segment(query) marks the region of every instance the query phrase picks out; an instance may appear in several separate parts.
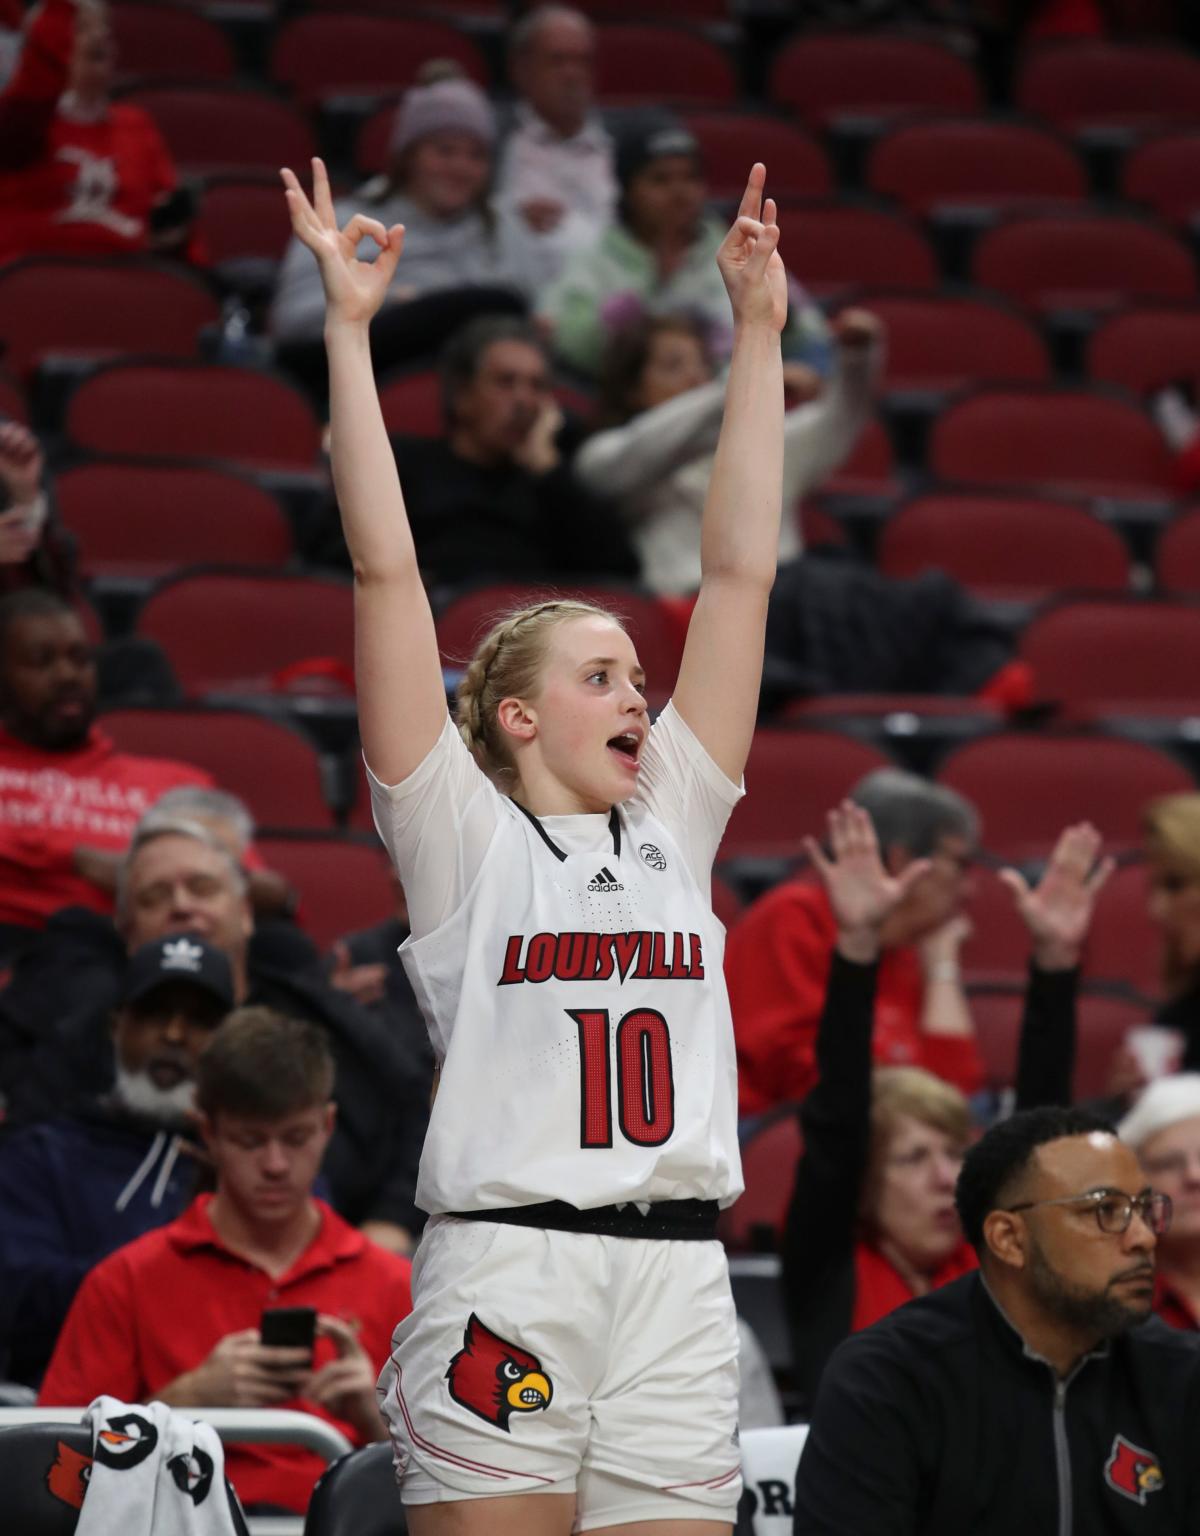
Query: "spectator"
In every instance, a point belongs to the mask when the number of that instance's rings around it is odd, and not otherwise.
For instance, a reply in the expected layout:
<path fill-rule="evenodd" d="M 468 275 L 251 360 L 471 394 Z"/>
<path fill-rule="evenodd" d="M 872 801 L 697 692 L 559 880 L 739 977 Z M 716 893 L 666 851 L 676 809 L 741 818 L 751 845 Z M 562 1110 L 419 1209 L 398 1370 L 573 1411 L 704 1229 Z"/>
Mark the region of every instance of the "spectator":
<path fill-rule="evenodd" d="M 1162 936 L 1165 1001 L 1156 1008 L 1156 1022 L 1182 1030 L 1186 1038 L 1183 1066 L 1190 1071 L 1200 1070 L 1200 794 L 1177 794 L 1157 798 L 1148 805 L 1143 816 L 1144 843 L 1150 886 L 1149 915 Z"/>
<path fill-rule="evenodd" d="M 612 140 L 593 109 L 594 35 L 590 20 L 578 11 L 559 5 L 545 5 L 529 11 L 513 26 L 508 47 L 509 74 L 518 99 L 501 146 L 496 181 L 496 204 L 523 219 L 534 243 L 545 251 L 544 279 L 557 277 L 565 259 L 598 237 L 610 219 L 616 199 Z"/>
<path fill-rule="evenodd" d="M 413 1202 L 417 1164 L 428 1111 L 419 1073 L 408 1069 L 383 1025 L 327 982 L 314 947 L 289 925 L 275 924 L 257 931 L 247 899 L 245 874 L 222 841 L 197 823 L 151 820 L 135 834 L 117 891 L 118 932 L 102 918 L 75 910 L 51 922 L 41 943 L 23 959 L 0 1003 L 0 1033 L 31 1043 L 25 1056 L 12 1061 L 6 1087 L 14 1120 L 43 1119 L 60 1105 L 109 1086 L 114 1072 L 104 1012 L 121 991 L 129 952 L 166 935 L 197 934 L 224 953 L 232 969 L 235 1001 L 263 1006 L 322 1025 L 337 1066 L 337 1117 L 324 1170 L 336 1209 L 380 1242 L 406 1251 L 421 1220 Z"/>
<path fill-rule="evenodd" d="M 531 583 L 584 577 L 633 578 L 638 562 L 616 517 L 584 491 L 571 472 L 557 441 L 563 418 L 552 394 L 550 370 L 541 339 L 529 324 L 511 317 L 479 317 L 453 336 L 442 352 L 441 372 L 448 433 L 445 439 L 397 439 L 394 444 L 419 562 L 428 582 L 448 584 L 489 577 Z"/>
<path fill-rule="evenodd" d="M 117 57 L 106 5 L 98 0 L 45 0 L 31 20 L 16 68 L 0 98 L 0 262 L 42 253 L 116 254 L 183 250 L 192 212 L 191 199 L 182 191 L 168 150 L 150 115 L 132 105 L 110 101 Z"/>
<path fill-rule="evenodd" d="M 883 925 L 873 1018 L 872 1050 L 877 1064 L 922 1066 L 970 1094 L 980 1085 L 982 1074 L 958 963 L 959 950 L 970 929 L 961 911 L 969 894 L 969 868 L 978 839 L 978 816 L 972 807 L 953 791 L 898 769 L 871 772 L 854 789 L 851 798 L 869 813 L 888 873 L 897 879 L 914 860 L 929 861 L 920 878 L 909 885 Z M 785 881 L 757 901 L 728 934 L 726 970 L 737 1043 L 741 1114 L 759 1113 L 777 1103 L 802 1099 L 814 1085 L 816 1033 L 836 945 L 836 921 L 825 891 L 809 877 Z"/>
<path fill-rule="evenodd" d="M 375 1395 L 375 1378 L 388 1356 L 393 1325 L 411 1310 L 410 1265 L 352 1230 L 311 1191 L 334 1125 L 333 1062 L 322 1032 L 314 1026 L 250 1007 L 235 1011 L 218 1030 L 196 1068 L 201 1135 L 215 1176 L 215 1193 L 199 1196 L 178 1219 L 112 1253 L 84 1280 L 66 1321 L 41 1389 L 42 1404 L 80 1405 L 105 1392 L 132 1403 L 157 1398 L 173 1407 L 277 1407 L 310 1412 L 332 1423 L 356 1445 L 386 1438 Z M 229 1447 L 225 1470 L 246 1505 L 303 1512 L 323 1462 L 309 1450 L 279 1444 Z M 271 1307 L 312 1307 L 318 1315 L 314 1350 L 261 1345 L 258 1338 L 262 1312 Z"/>
<path fill-rule="evenodd" d="M 211 785 L 209 775 L 185 764 L 121 753 L 95 724 L 97 685 L 95 660 L 81 620 L 65 599 L 41 589 L 29 588 L 0 597 L 0 940 L 10 950 L 63 906 L 82 905 L 99 912 L 111 911 L 112 897 L 81 873 L 76 853 L 82 847 L 124 851 L 138 818 L 164 791 L 182 785 Z"/>
<path fill-rule="evenodd" d="M 1193 1331 L 1200 1328 L 1200 1074 L 1188 1071 L 1152 1081 L 1117 1127 L 1122 1140 L 1136 1151 L 1146 1178 L 1171 1198 L 1173 1209 L 1171 1228 L 1160 1240 L 1154 1311 L 1172 1326 Z"/>
<path fill-rule="evenodd" d="M 813 844 L 810 853 L 837 922 L 837 941 L 816 1045 L 820 1079 L 800 1107 L 803 1146 L 782 1243 L 784 1296 L 791 1322 L 795 1384 L 810 1405 L 829 1353 L 846 1334 L 869 1326 L 901 1305 L 976 1268 L 975 1256 L 962 1234 L 954 1204 L 955 1183 L 972 1130 L 970 1108 L 961 1092 L 918 1068 L 871 1068 L 872 1005 L 881 931 L 890 913 L 927 867 L 926 860 L 911 861 L 897 878 L 885 873 L 867 812 L 849 803 L 830 816 L 832 860 Z M 1065 831 L 1035 891 L 1017 878 L 1013 889 L 1034 945 L 1025 1006 L 1017 1097 L 1018 1109 L 1061 1100 L 1069 1090 L 1079 960 L 1096 896 L 1113 868 L 1110 859 L 1097 864 L 1099 835 L 1088 825 Z"/>
<path fill-rule="evenodd" d="M 195 1191 L 195 1149 L 190 1137 L 196 1060 L 233 1003 L 233 979 L 225 955 L 199 938 L 183 935 L 147 944 L 132 956 L 112 1028 L 115 1080 L 113 1088 L 73 1113 L 15 1133 L 0 1145 L 0 1357 L 8 1350 L 7 1377 L 35 1386 L 40 1379 L 71 1301 L 82 1279 L 107 1253 L 178 1216 Z"/>
<path fill-rule="evenodd" d="M 1100 1118 L 1082 1110 L 1042 1108 L 1022 1112 L 992 1128 L 967 1154 L 955 1193 L 963 1230 L 978 1254 L 981 1270 L 917 1300 L 839 1346 L 823 1378 L 797 1478 L 795 1536 L 843 1536 L 847 1533 L 998 1536 L 1018 1530 L 1098 1533 L 1150 1528 L 1181 1534 L 1200 1531 L 1200 1474 L 1193 1447 L 1200 1364 L 1196 1343 L 1152 1317 L 1157 1241 L 1170 1221 L 1170 1201 L 1145 1185 L 1135 1156 Z"/>
<path fill-rule="evenodd" d="M 616 168 L 620 191 L 617 218 L 595 244 L 577 253 L 539 307 L 543 321 L 553 329 L 554 347 L 565 363 L 583 375 L 597 373 L 608 333 L 629 319 L 629 312 L 694 313 L 705 325 L 712 356 L 724 363 L 732 347 L 730 309 L 713 257 L 725 233 L 720 224 L 704 215 L 705 189 L 696 139 L 677 119 L 657 111 L 629 119 L 617 141 Z M 819 311 L 798 289 L 791 296 L 784 352 L 828 372 L 830 346 L 828 327 Z"/>
<path fill-rule="evenodd" d="M 724 379 L 716 377 L 703 325 L 687 315 L 645 316 L 610 338 L 601 370 L 601 402 L 609 425 L 585 441 L 573 462 L 577 478 L 592 491 L 618 498 L 623 517 L 632 529 L 645 584 L 662 595 L 692 594 L 699 587 L 699 528 L 724 401 Z M 847 311 L 835 327 L 837 341 L 833 378 L 816 400 L 810 398 L 821 382 L 804 364 L 785 364 L 785 386 L 798 402 L 786 413 L 781 561 L 795 557 L 802 550 L 798 524 L 792 513 L 800 497 L 815 489 L 849 453 L 870 416 L 872 388 L 881 360 L 882 343 L 878 321 L 863 311 Z"/>
<path fill-rule="evenodd" d="M 487 199 L 495 132 L 494 112 L 485 94 L 453 66 L 435 61 L 403 98 L 392 133 L 388 170 L 334 206 L 339 226 L 361 211 L 389 226 L 404 225 L 404 264 L 371 330 L 372 352 L 378 369 L 433 350 L 441 338 L 480 308 L 523 309 L 516 291 L 536 281 L 522 221 L 493 211 Z M 309 352 L 320 345 L 324 320 L 324 297 L 317 265 L 300 241 L 292 238 L 281 267 L 270 321 L 274 339 L 288 349 L 299 347 L 295 357 L 305 368 L 312 367 Z M 372 258 L 378 247 L 365 237 L 357 250 L 360 259 Z"/>
<path fill-rule="evenodd" d="M 64 595 L 70 590 L 73 567 L 71 543 L 52 513 L 42 482 L 44 458 L 36 436 L 21 423 L 0 418 L 0 592 L 33 585 L 53 589 Z"/>

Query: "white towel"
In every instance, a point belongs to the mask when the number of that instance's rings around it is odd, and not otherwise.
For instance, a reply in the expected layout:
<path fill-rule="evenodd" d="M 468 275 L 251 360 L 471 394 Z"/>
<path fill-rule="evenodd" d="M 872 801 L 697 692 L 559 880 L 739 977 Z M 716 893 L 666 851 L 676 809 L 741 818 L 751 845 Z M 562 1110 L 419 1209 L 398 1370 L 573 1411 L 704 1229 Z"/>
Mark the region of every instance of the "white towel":
<path fill-rule="evenodd" d="M 130 1405 L 108 1395 L 93 1400 L 85 1415 L 93 1433 L 93 1463 L 77 1529 L 78 1536 L 245 1536 L 232 1514 L 225 1488 L 223 1447 L 214 1429 L 205 1423 L 193 1421 L 160 1402 Z"/>

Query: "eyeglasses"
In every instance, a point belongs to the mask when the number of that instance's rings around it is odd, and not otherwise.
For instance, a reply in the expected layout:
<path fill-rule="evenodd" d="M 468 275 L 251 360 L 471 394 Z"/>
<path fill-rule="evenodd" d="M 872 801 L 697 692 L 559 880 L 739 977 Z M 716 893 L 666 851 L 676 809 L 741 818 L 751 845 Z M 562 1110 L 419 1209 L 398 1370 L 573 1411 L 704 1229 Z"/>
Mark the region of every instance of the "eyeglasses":
<path fill-rule="evenodd" d="M 1022 1203 L 1005 1209 L 1012 1213 L 1045 1206 L 1076 1205 L 1091 1205 L 1100 1230 L 1109 1235 L 1121 1235 L 1129 1229 L 1135 1209 L 1143 1222 L 1157 1237 L 1165 1234 L 1170 1226 L 1173 1206 L 1171 1198 L 1163 1193 L 1147 1190 L 1134 1197 L 1113 1190 L 1098 1190 L 1079 1195 Z"/>

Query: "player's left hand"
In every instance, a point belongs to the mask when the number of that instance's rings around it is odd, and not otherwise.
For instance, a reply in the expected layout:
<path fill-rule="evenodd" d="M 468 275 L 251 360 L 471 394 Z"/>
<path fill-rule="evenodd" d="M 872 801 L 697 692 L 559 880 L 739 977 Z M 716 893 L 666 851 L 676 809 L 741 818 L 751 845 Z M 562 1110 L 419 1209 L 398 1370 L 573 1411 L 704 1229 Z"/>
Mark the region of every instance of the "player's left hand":
<path fill-rule="evenodd" d="M 338 1352 L 337 1357 L 312 1374 L 298 1394 L 337 1417 L 351 1423 L 367 1441 L 376 1441 L 386 1439 L 386 1427 L 380 1414 L 375 1388 L 378 1371 L 359 1342 L 356 1329 L 344 1320 L 331 1315 L 319 1314 L 316 1325 L 317 1335 L 330 1338 Z"/>
<path fill-rule="evenodd" d="M 732 304 L 735 325 L 764 325 L 780 333 L 787 320 L 787 275 L 778 250 L 780 231 L 776 221 L 777 211 L 773 198 L 762 199 L 767 171 L 760 161 L 753 166 L 735 221 L 717 253 L 717 262 Z"/>
<path fill-rule="evenodd" d="M 34 501 L 40 493 L 44 457 L 36 436 L 24 425 L 15 421 L 0 422 L 0 478 L 6 486 L 12 503 L 16 506 L 24 506 Z"/>
<path fill-rule="evenodd" d="M 1079 964 L 1082 949 L 1092 918 L 1096 899 L 1116 866 L 1112 857 L 1099 858 L 1102 837 L 1095 827 L 1086 822 L 1067 827 L 1058 839 L 1039 883 L 1032 889 L 1018 869 L 1000 870 L 999 877 L 1009 890 L 1032 938 L 1035 963 L 1044 970 L 1070 970 Z"/>

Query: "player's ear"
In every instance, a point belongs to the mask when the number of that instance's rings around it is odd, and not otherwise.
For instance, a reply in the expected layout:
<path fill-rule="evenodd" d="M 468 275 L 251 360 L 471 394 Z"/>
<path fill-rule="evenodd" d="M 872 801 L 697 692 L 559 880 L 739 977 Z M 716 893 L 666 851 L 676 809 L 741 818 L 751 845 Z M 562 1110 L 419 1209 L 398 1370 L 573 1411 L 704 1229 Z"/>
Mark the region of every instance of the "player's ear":
<path fill-rule="evenodd" d="M 1001 1210 L 992 1210 L 984 1220 L 983 1232 L 987 1248 L 995 1260 L 1009 1269 L 1024 1270 L 1028 1260 L 1028 1229 L 1019 1214 Z"/>
<path fill-rule="evenodd" d="M 520 741 L 530 741 L 537 735 L 537 721 L 536 712 L 519 699 L 511 697 L 501 700 L 497 708 L 497 718 L 502 731 Z"/>

